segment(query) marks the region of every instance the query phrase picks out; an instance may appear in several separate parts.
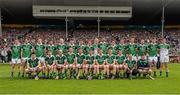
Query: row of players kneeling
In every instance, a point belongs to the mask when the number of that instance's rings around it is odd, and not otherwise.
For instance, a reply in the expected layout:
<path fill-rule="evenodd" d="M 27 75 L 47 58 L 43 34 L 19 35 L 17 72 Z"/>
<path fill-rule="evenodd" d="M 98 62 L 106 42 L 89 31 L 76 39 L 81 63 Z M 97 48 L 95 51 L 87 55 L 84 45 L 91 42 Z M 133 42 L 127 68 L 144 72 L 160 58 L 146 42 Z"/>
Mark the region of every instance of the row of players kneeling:
<path fill-rule="evenodd" d="M 35 54 L 32 54 L 31 57 L 32 58 L 28 60 L 27 65 L 26 73 L 27 73 L 29 78 L 34 78 L 32 79 L 38 80 L 39 78 L 46 79 L 86 79 L 90 80 L 95 79 L 114 79 L 125 78 L 129 78 L 130 80 L 134 78 L 141 77 L 142 74 L 144 76 L 142 77 L 147 77 L 153 80 L 155 79 L 151 76 L 152 71 L 150 67 L 149 63 L 145 57 L 146 56 L 141 56 L 143 57 L 139 60 L 138 61 L 132 60 L 132 55 L 128 55 L 128 59 L 121 64 L 117 64 L 116 60 L 115 59 L 113 64 L 106 64 L 108 63 L 106 59 L 103 64 L 99 64 L 97 60 L 93 59 L 93 64 L 87 64 L 86 60 L 83 61 L 86 61 L 82 64 L 77 64 L 77 62 L 76 58 L 73 64 L 69 64 L 66 62 L 63 63 L 65 64 L 58 64 L 58 62 L 54 62 L 54 63 L 50 65 L 45 62 L 43 62 L 38 59 L 37 59 Z M 41 76 L 40 74 L 41 72 Z"/>

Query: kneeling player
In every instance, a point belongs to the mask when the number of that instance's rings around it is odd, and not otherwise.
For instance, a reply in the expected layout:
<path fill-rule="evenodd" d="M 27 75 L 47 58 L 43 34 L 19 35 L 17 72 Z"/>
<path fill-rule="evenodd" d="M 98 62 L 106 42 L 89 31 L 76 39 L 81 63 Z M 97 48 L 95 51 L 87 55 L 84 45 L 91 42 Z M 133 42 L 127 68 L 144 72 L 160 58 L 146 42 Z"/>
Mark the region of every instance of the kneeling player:
<path fill-rule="evenodd" d="M 136 61 L 132 59 L 132 55 L 128 55 L 128 59 L 124 62 L 126 62 L 127 70 L 126 69 L 127 76 L 131 81 L 132 79 L 132 74 L 133 76 L 136 71 Z"/>
<path fill-rule="evenodd" d="M 51 50 L 48 50 L 48 54 L 45 58 L 45 64 L 47 72 L 48 73 L 47 76 L 48 78 L 52 77 L 50 78 L 55 78 L 55 69 L 56 71 L 55 63 L 55 59 L 53 55 L 52 54 Z M 50 76 L 49 74 L 50 72 Z"/>
<path fill-rule="evenodd" d="M 143 54 L 140 60 L 138 60 L 137 64 L 137 68 L 140 75 L 143 74 L 143 76 L 149 75 L 150 78 L 154 80 L 153 76 L 152 78 L 151 75 L 152 71 L 149 64 L 148 60 L 146 59 L 144 55 Z"/>
<path fill-rule="evenodd" d="M 58 72 L 57 77 L 56 75 L 56 79 L 59 79 L 60 76 L 62 78 L 64 76 L 61 76 L 65 73 L 65 69 L 67 69 L 66 66 L 67 61 L 66 56 L 63 55 L 63 51 L 61 50 L 59 50 L 58 53 L 55 58 L 56 68 Z"/>
<path fill-rule="evenodd" d="M 33 53 L 32 52 L 31 57 L 27 62 L 27 66 L 26 73 L 28 73 L 28 75 L 30 78 L 33 73 L 35 77 L 34 76 L 35 80 L 38 80 L 39 79 L 38 74 L 41 73 L 39 72 L 43 70 L 43 67 L 42 67 L 40 62 L 36 57 L 35 53 Z"/>

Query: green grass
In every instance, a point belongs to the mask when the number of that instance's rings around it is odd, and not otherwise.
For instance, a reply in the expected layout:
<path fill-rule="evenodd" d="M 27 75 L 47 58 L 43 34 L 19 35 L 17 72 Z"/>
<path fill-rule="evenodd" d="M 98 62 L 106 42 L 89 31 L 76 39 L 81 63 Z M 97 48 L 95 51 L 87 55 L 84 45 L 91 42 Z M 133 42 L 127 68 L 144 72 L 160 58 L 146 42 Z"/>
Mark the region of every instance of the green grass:
<path fill-rule="evenodd" d="M 10 79 L 9 74 L 10 76 L 10 66 L 8 65 L 0 65 L 0 94 L 61 94 L 59 93 L 68 94 L 133 94 L 131 93 L 140 94 L 171 94 L 180 94 L 180 65 L 178 64 L 173 64 L 169 65 L 170 70 L 170 74 L 169 78 L 165 78 L 164 72 L 162 77 L 158 77 L 154 80 L 146 79 L 138 79 L 130 80 L 126 79 L 108 80 L 90 80 L 92 81 L 84 80 L 43 80 L 41 79 L 37 81 L 29 79 L 20 79 L 14 78 L 16 79 Z"/>

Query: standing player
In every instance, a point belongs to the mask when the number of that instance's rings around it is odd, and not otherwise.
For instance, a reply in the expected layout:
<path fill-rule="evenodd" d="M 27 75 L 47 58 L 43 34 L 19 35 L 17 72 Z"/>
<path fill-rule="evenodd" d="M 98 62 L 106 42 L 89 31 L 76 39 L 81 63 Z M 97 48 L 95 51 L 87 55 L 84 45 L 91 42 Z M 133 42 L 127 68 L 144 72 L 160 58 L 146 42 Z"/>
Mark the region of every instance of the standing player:
<path fill-rule="evenodd" d="M 145 42 L 142 38 L 141 41 L 139 45 L 137 46 L 138 52 L 138 60 L 142 58 L 140 57 L 144 55 L 147 60 L 146 54 L 147 56 L 147 50 L 148 46 L 143 42 Z"/>
<path fill-rule="evenodd" d="M 53 43 L 53 41 L 49 41 L 48 45 L 46 47 L 46 51 L 50 50 L 51 50 L 53 56 L 54 54 L 55 56 L 56 47 Z M 48 52 L 46 52 L 46 53 L 47 53 Z"/>
<path fill-rule="evenodd" d="M 22 59 L 21 57 L 22 65 L 22 73 L 23 71 L 22 76 L 23 77 L 24 77 L 25 69 L 27 65 L 27 60 L 30 59 L 32 49 L 32 45 L 30 44 L 28 39 L 25 39 L 24 44 L 22 44 L 21 49 L 21 53 Z"/>
<path fill-rule="evenodd" d="M 166 75 L 167 78 L 169 74 L 168 75 L 169 71 L 168 67 L 169 59 L 169 51 L 170 45 L 166 43 L 166 39 L 164 38 L 163 37 L 161 44 L 159 45 L 160 49 L 160 60 L 161 64 L 160 71 L 160 77 L 162 75 L 162 71 L 163 67 L 165 67 Z"/>
<path fill-rule="evenodd" d="M 150 63 L 151 68 L 154 73 L 154 77 L 156 77 L 156 67 L 158 59 L 157 60 L 159 47 L 158 44 L 156 42 L 156 38 L 154 38 L 150 41 L 152 42 L 148 45 L 148 59 Z"/>
<path fill-rule="evenodd" d="M 36 57 L 35 53 L 32 53 L 31 56 L 30 60 L 29 58 L 27 62 L 27 67 L 26 72 L 27 72 L 29 77 L 31 77 L 31 76 L 34 72 L 34 76 L 35 80 L 38 80 L 39 79 L 38 75 L 43 69 L 43 67 L 41 67 L 41 63 L 40 62 Z"/>
<path fill-rule="evenodd" d="M 58 45 L 56 46 L 57 48 L 57 50 L 62 50 L 63 52 L 63 54 L 67 54 L 67 49 L 66 51 L 67 47 L 64 42 L 64 39 L 60 38 Z"/>
<path fill-rule="evenodd" d="M 55 78 L 56 74 L 55 76 L 56 67 L 55 62 L 55 58 L 52 54 L 52 51 L 50 50 L 47 51 L 47 56 L 45 58 L 45 64 L 47 73 L 47 77 L 50 78 Z"/>
<path fill-rule="evenodd" d="M 117 44 L 117 48 L 116 49 L 120 50 L 125 57 L 126 55 L 126 44 L 124 43 L 124 39 L 121 39 L 119 44 Z"/>
<path fill-rule="evenodd" d="M 117 49 L 116 41 L 114 40 L 112 40 L 108 48 L 111 48 L 112 50 L 112 54 L 115 55 L 116 55 L 116 47 Z"/>
<path fill-rule="evenodd" d="M 18 79 L 20 76 L 20 67 L 21 59 L 20 61 L 21 55 L 21 47 L 20 43 L 17 39 L 14 41 L 14 45 L 11 46 L 11 52 L 12 56 L 11 63 L 11 78 L 15 77 L 14 76 L 14 70 L 17 63 L 18 66 Z"/>
<path fill-rule="evenodd" d="M 93 46 L 94 50 L 94 55 L 98 55 L 98 50 L 99 40 L 100 39 L 96 38 L 95 37 Z"/>
<path fill-rule="evenodd" d="M 104 55 L 105 53 L 106 55 L 108 45 L 105 40 L 105 38 L 102 38 L 102 42 L 99 43 L 98 47 L 102 49 Z"/>
<path fill-rule="evenodd" d="M 58 72 L 57 77 L 56 75 L 56 79 L 63 78 L 63 74 L 67 72 L 64 71 L 68 68 L 66 64 L 67 64 L 67 59 L 65 55 L 63 55 L 63 51 L 62 50 L 58 50 L 57 55 L 55 57 L 56 68 Z"/>
<path fill-rule="evenodd" d="M 91 39 L 90 41 L 89 39 L 88 42 L 86 46 L 85 45 L 85 50 L 84 54 L 87 55 L 88 55 L 91 48 L 93 48 L 92 43 Z"/>
<path fill-rule="evenodd" d="M 137 44 L 135 44 L 135 38 L 131 38 L 130 41 L 130 42 L 126 47 L 126 51 L 127 49 L 128 54 L 132 55 L 132 59 L 136 61 L 137 61 Z"/>

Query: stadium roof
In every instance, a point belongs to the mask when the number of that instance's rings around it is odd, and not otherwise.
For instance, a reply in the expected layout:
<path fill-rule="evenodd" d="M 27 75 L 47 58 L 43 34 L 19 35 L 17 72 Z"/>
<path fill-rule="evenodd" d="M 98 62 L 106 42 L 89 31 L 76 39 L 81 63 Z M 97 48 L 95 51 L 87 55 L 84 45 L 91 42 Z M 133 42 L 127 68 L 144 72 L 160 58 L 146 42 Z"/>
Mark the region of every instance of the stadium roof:
<path fill-rule="evenodd" d="M 38 19 L 33 17 L 32 14 L 32 5 L 34 4 L 47 5 L 45 4 L 56 5 L 93 5 L 112 6 L 131 6 L 132 4 L 133 10 L 133 16 L 130 20 L 126 21 L 106 21 L 107 23 L 120 24 L 161 24 L 161 18 L 162 4 L 162 0 L 0 0 L 0 7 L 2 8 L 3 22 L 4 23 L 23 23 L 46 24 L 64 24 L 64 21 L 62 20 L 56 20 Z M 180 18 L 179 20 L 180 14 L 179 10 L 180 8 L 180 0 L 166 0 L 166 3 L 167 5 L 165 9 L 166 24 L 180 24 Z M 84 22 L 83 20 L 82 24 Z"/>

